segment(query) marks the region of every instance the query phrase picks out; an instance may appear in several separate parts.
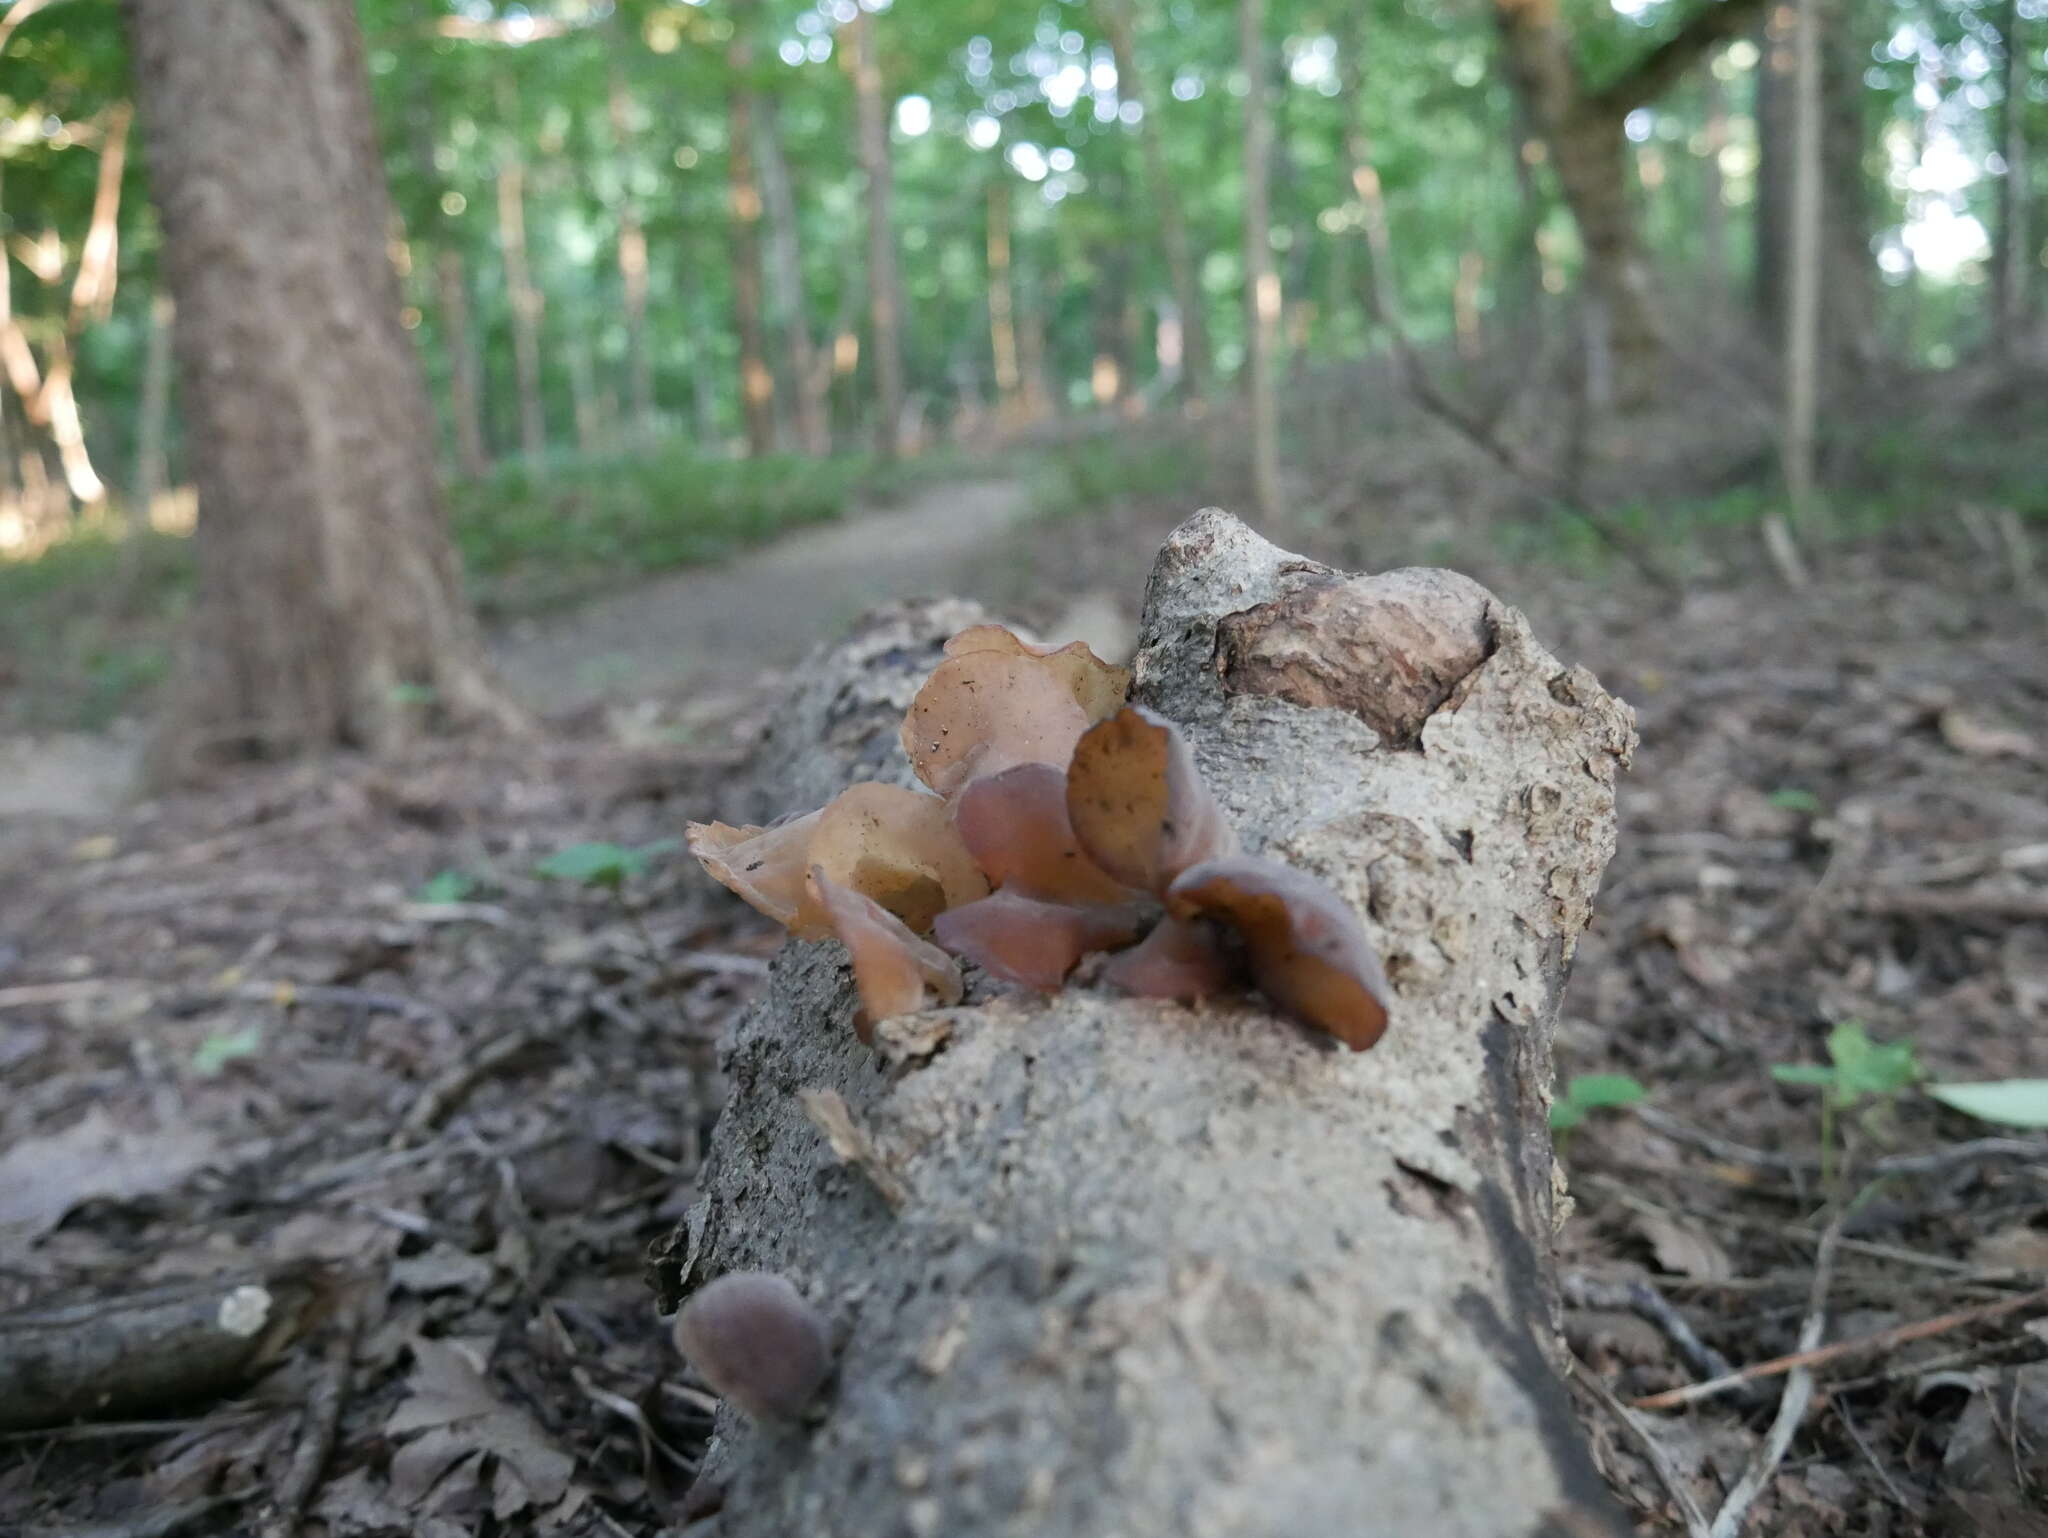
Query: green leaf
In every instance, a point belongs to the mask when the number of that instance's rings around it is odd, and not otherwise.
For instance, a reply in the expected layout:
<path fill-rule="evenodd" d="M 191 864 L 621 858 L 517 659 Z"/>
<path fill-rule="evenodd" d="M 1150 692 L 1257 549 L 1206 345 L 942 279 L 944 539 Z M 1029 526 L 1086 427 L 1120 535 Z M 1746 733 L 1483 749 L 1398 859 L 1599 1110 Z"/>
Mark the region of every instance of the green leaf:
<path fill-rule="evenodd" d="M 437 692 L 430 686 L 407 682 L 391 686 L 390 697 L 392 703 L 402 705 L 430 705 L 438 699 Z"/>
<path fill-rule="evenodd" d="M 1943 1104 L 1978 1119 L 2026 1128 L 2048 1128 L 2048 1079 L 2012 1079 L 1974 1083 L 1941 1083 L 1926 1086 L 1926 1093 Z"/>
<path fill-rule="evenodd" d="M 1831 1087 L 1837 1083 L 1838 1073 L 1835 1068 L 1806 1064 L 1777 1064 L 1770 1068 L 1772 1078 L 1778 1082 L 1793 1085 Z"/>
<path fill-rule="evenodd" d="M 1816 814 L 1822 810 L 1822 803 L 1813 792 L 1798 787 L 1783 787 L 1769 792 L 1767 799 L 1772 805 L 1781 809 Z"/>
<path fill-rule="evenodd" d="M 261 1048 L 263 1034 L 260 1026 L 250 1025 L 232 1032 L 216 1032 L 208 1036 L 193 1053 L 192 1069 L 202 1077 L 215 1077 L 233 1060 L 252 1055 Z"/>
<path fill-rule="evenodd" d="M 1629 1076 L 1617 1074 L 1593 1074 L 1573 1077 L 1568 1086 L 1567 1099 L 1574 1104 L 1588 1109 L 1630 1106 L 1646 1098 L 1647 1091 L 1641 1083 Z"/>
<path fill-rule="evenodd" d="M 444 868 L 420 887 L 415 899 L 422 904 L 450 904 L 462 902 L 475 890 L 477 884 L 473 878 L 458 870 Z"/>
<path fill-rule="evenodd" d="M 604 842 L 589 842 L 568 846 L 540 862 L 535 869 L 542 876 L 571 881 L 587 885 L 616 888 L 644 868 L 644 861 L 635 851 L 616 844 Z"/>
<path fill-rule="evenodd" d="M 1565 1099 L 1553 1101 L 1547 1118 L 1552 1131 L 1565 1131 L 1576 1127 L 1586 1119 L 1586 1109 Z"/>

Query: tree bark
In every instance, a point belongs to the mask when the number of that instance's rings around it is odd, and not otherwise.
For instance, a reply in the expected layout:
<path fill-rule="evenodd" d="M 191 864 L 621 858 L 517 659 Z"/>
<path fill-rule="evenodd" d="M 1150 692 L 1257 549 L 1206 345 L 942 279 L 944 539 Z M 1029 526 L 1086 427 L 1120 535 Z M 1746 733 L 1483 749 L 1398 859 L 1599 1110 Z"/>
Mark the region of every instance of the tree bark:
<path fill-rule="evenodd" d="M 1701 237 L 1704 249 L 1702 269 L 1706 283 L 1717 298 L 1726 298 L 1729 286 L 1727 205 L 1720 156 L 1729 143 L 1729 119 L 1726 86 L 1710 69 L 1703 82 L 1704 110 L 1703 136 L 1705 152 L 1700 158 Z"/>
<path fill-rule="evenodd" d="M 151 532 L 153 507 L 166 482 L 166 448 L 171 382 L 171 339 L 174 305 L 168 296 L 160 292 L 152 296 L 145 352 L 133 487 L 126 519 L 127 532 L 131 538 Z"/>
<path fill-rule="evenodd" d="M 1876 354 L 1877 270 L 1871 245 L 1872 223 L 1870 179 L 1864 167 L 1866 87 L 1862 78 L 1870 57 L 1868 39 L 1858 25 L 1859 11 L 1844 0 L 1820 0 L 1817 18 L 1821 115 L 1821 265 L 1827 279 L 1821 290 L 1819 360 L 1821 394 L 1832 397 L 1852 392 L 1867 378 Z"/>
<path fill-rule="evenodd" d="M 430 416 L 417 358 L 401 325 L 398 283 L 384 248 L 390 208 L 371 120 L 360 32 L 347 0 L 192 0 L 174 7 L 133 0 L 125 7 L 161 223 L 191 464 L 199 495 L 199 592 L 188 649 L 151 757 L 158 778 L 173 777 L 212 758 L 338 748 L 391 749 L 436 724 L 518 724 L 486 673 L 438 500 Z"/>
<path fill-rule="evenodd" d="M 1791 4 L 1773 4 L 1758 35 L 1760 55 L 1756 71 L 1754 111 L 1759 153 L 1752 232 L 1752 297 L 1761 332 L 1775 346 L 1783 334 L 1786 315 L 1787 279 L 1786 254 L 1789 240 L 1794 136 L 1793 46 L 1794 14 Z"/>
<path fill-rule="evenodd" d="M 450 359 L 450 403 L 458 466 L 464 477 L 479 477 L 490 469 L 482 428 L 482 403 L 478 361 L 469 316 L 467 277 L 460 250 L 448 244 L 436 253 L 436 278 L 442 338 Z"/>
<path fill-rule="evenodd" d="M 1138 126 L 1148 192 L 1159 227 L 1159 233 L 1180 324 L 1182 387 L 1187 398 L 1199 399 L 1209 387 L 1210 362 L 1204 300 L 1182 206 L 1166 154 L 1161 120 L 1155 115 L 1138 66 L 1130 0 L 1099 0 L 1098 12 L 1109 37 L 1117 73 L 1118 98 L 1138 105 L 1142 114 Z"/>
<path fill-rule="evenodd" d="M 788 164 L 782 148 L 776 97 L 768 95 L 758 98 L 757 125 L 762 189 L 769 235 L 769 273 L 783 326 L 798 440 L 806 453 L 823 458 L 831 452 L 831 433 L 826 404 L 831 381 L 830 362 L 814 344 L 803 279 L 797 213 Z"/>
<path fill-rule="evenodd" d="M 1213 509 L 1176 530 L 1152 571 L 1137 667 L 1141 700 L 1179 722 L 1246 844 L 1326 876 L 1361 913 L 1396 979 L 1395 1025 L 1369 1057 L 1336 1051 L 1245 1000 L 1191 1009 L 1073 986 L 1056 995 L 982 999 L 880 1028 L 887 1067 L 853 1039 L 846 963 L 837 944 L 789 944 L 726 1056 L 732 1090 L 688 1221 L 652 1257 L 662 1305 L 733 1269 L 780 1270 L 828 1315 L 838 1344 L 835 1381 L 815 1427 L 776 1432 L 721 1411 L 704 1478 L 724 1486 L 721 1538 L 826 1530 L 842 1538 L 925 1534 L 1289 1535 L 1379 1532 L 1465 1538 L 1628 1533 L 1597 1475 L 1554 1369 L 1553 1172 L 1546 1118 L 1558 997 L 1614 836 L 1613 783 L 1635 740 L 1629 711 L 1538 646 L 1521 616 L 1455 573 L 1415 571 L 1352 579 L 1280 551 Z M 905 779 L 895 719 L 956 615 L 897 609 L 812 664 L 785 720 L 818 732 L 787 788 L 807 803 L 863 772 Z M 840 1165 L 798 1099 L 808 1089 L 836 1091 L 872 1147 L 862 1166 Z M 1444 681 L 1384 735 L 1352 712 L 1384 705 L 1384 671 L 1418 665 Z M 863 1168 L 905 1200 L 895 1211 Z"/>
<path fill-rule="evenodd" d="M 1011 255 L 1011 187 L 1006 173 L 998 169 L 990 181 L 987 192 L 986 257 L 991 356 L 998 401 L 998 419 L 1004 426 L 1014 426 L 1024 417 Z"/>
<path fill-rule="evenodd" d="M 733 78 L 728 101 L 728 156 L 735 325 L 739 336 L 740 394 L 748 452 L 757 458 L 775 450 L 774 376 L 767 361 L 766 330 L 763 322 L 760 226 L 763 204 L 753 160 L 754 94 L 751 81 L 752 49 L 744 26 L 736 29 L 727 60 Z"/>
<path fill-rule="evenodd" d="M 1281 305 L 1280 282 L 1272 263 L 1268 193 L 1272 138 L 1266 102 L 1268 64 L 1263 32 L 1264 0 L 1239 0 L 1240 60 L 1248 81 L 1243 106 L 1245 199 L 1244 216 L 1247 400 L 1251 425 L 1251 480 L 1255 511 L 1263 523 L 1275 520 L 1281 511 L 1275 360 Z"/>
<path fill-rule="evenodd" d="M 886 461 L 899 457 L 904 403 L 900 294 L 892 208 L 893 184 L 888 109 L 876 50 L 872 14 L 862 8 L 844 29 L 856 99 L 859 156 L 866 179 L 872 364 L 877 412 L 876 447 L 878 455 Z"/>
<path fill-rule="evenodd" d="M 2017 0 L 2006 0 L 2000 12 L 1999 33 L 2004 56 L 2002 65 L 2001 154 L 2006 166 L 1998 186 L 1996 246 L 1993 255 L 1995 331 L 1999 351 L 2010 353 L 2024 332 L 2029 314 L 2029 280 L 2034 260 L 2029 228 L 2029 160 L 2025 122 L 2029 75 L 2024 22 Z"/>

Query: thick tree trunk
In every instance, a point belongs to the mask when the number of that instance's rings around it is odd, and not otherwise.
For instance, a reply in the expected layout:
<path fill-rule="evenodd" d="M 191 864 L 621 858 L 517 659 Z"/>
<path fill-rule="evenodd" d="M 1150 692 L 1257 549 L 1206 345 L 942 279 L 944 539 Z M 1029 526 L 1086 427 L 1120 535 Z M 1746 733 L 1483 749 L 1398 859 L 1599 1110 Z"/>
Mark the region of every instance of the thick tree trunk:
<path fill-rule="evenodd" d="M 1822 393 L 1831 396 L 1856 389 L 1876 357 L 1877 269 L 1871 245 L 1872 225 L 1870 179 L 1863 164 L 1866 144 L 1864 109 L 1868 93 L 1862 78 L 1870 57 L 1868 36 L 1857 26 L 1859 11 L 1844 0 L 1820 0 L 1816 17 L 1819 63 L 1821 186 L 1821 265 L 1826 277 L 1820 300 L 1820 377 Z"/>
<path fill-rule="evenodd" d="M 1208 388 L 1210 365 L 1204 300 L 1183 210 L 1165 150 L 1163 122 L 1155 115 L 1137 61 L 1130 0 L 1098 0 L 1097 10 L 1108 34 L 1117 73 L 1117 90 L 1120 100 L 1137 103 L 1142 113 L 1138 127 L 1149 196 L 1155 215 L 1181 329 L 1181 369 L 1184 394 L 1198 400 Z"/>
<path fill-rule="evenodd" d="M 1268 59 L 1264 41 L 1264 0 L 1239 0 L 1240 61 L 1248 81 L 1243 103 L 1244 163 L 1245 167 L 1244 246 L 1246 325 L 1246 393 L 1251 425 L 1251 481 L 1255 509 L 1262 522 L 1273 522 L 1281 513 L 1275 357 L 1281 308 L 1280 282 L 1272 262 L 1268 192 L 1271 152 L 1271 133 L 1266 101 Z"/>
<path fill-rule="evenodd" d="M 1993 254 L 1995 332 L 1999 349 L 2009 353 L 2024 333 L 2029 313 L 2029 278 L 2034 261 L 2029 229 L 2029 158 L 2025 124 L 2029 74 L 2024 20 L 2017 0 L 2006 0 L 2000 12 L 1999 32 L 2004 56 L 2002 68 L 2001 154 L 2006 166 L 1998 186 L 1996 245 Z"/>
<path fill-rule="evenodd" d="M 1392 1031 L 1369 1056 L 1336 1051 L 1246 1000 L 1191 1009 L 1074 986 L 1054 996 L 1005 995 L 882 1027 L 886 1066 L 853 1038 L 846 961 L 837 944 L 789 944 L 726 1057 L 733 1093 L 714 1138 L 696 1209 L 653 1259 L 662 1304 L 733 1269 L 782 1271 L 828 1315 L 837 1341 L 836 1377 L 815 1427 L 775 1431 L 721 1412 L 704 1478 L 725 1486 L 720 1538 L 830 1531 L 838 1538 L 1028 1534 L 1256 1538 L 1372 1532 L 1459 1538 L 1624 1534 L 1554 1373 L 1553 1167 L 1545 1118 L 1558 997 L 1614 836 L 1614 781 L 1634 742 L 1629 711 L 1537 646 L 1521 616 L 1455 573 L 1412 571 L 1351 580 L 1273 547 L 1212 510 L 1176 530 L 1153 569 L 1137 662 L 1138 696 L 1186 728 L 1204 772 L 1249 846 L 1316 872 L 1344 892 L 1385 954 L 1397 994 Z M 778 720 L 814 734 L 808 754 L 781 758 L 791 805 L 872 773 L 905 778 L 895 719 L 958 614 L 896 611 L 806 668 L 804 689 Z M 840 1165 L 798 1095 L 836 1091 L 873 1148 L 863 1166 Z M 1385 714 L 1384 677 L 1419 665 L 1440 683 L 1409 711 Z"/>
<path fill-rule="evenodd" d="M 900 293 L 892 212 L 893 184 L 888 113 L 870 13 L 862 8 L 844 29 L 856 99 L 858 150 L 866 180 L 872 368 L 875 383 L 876 451 L 885 461 L 899 457 L 904 403 Z"/>
<path fill-rule="evenodd" d="M 437 498 L 430 413 L 384 245 L 390 210 L 371 120 L 360 34 L 347 0 L 192 0 L 172 6 L 133 0 L 126 8 L 172 295 L 180 391 L 201 512 L 197 540 L 200 587 L 190 644 L 153 760 L 158 775 L 174 775 L 212 757 L 346 747 L 387 750 L 436 723 L 516 722 L 487 677 Z"/>
<path fill-rule="evenodd" d="M 787 161 L 782 148 L 776 97 L 769 95 L 758 98 L 756 115 L 762 189 L 769 234 L 769 273 L 783 328 L 797 435 L 804 452 L 821 458 L 831 453 L 831 435 L 826 405 L 831 379 L 829 358 L 822 358 L 813 340 L 803 278 L 796 206 Z"/>
<path fill-rule="evenodd" d="M 743 29 L 737 31 L 727 58 L 733 81 L 729 96 L 728 147 L 734 315 L 740 346 L 740 393 L 748 453 L 757 457 L 773 453 L 775 446 L 774 375 L 767 361 L 767 344 L 762 305 L 762 269 L 760 231 L 763 203 L 754 167 L 754 94 L 751 82 L 752 53 L 749 39 Z"/>

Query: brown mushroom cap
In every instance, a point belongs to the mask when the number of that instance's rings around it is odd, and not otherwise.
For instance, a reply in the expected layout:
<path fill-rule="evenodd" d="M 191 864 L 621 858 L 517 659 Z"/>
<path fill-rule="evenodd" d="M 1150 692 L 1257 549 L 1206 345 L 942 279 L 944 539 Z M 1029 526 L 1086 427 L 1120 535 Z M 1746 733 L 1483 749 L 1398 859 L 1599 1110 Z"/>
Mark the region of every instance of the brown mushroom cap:
<path fill-rule="evenodd" d="M 1186 741 L 1172 724 L 1143 707 L 1129 706 L 1089 729 L 1076 745 L 1068 771 L 1067 799 L 1070 822 L 1081 848 L 1109 875 L 1127 885 L 1160 894 L 1189 866 L 1235 853 L 1238 842 L 1220 807 L 1201 780 Z"/>
<path fill-rule="evenodd" d="M 989 623 L 970 627 L 956 634 L 944 646 L 948 658 L 976 652 L 990 651 L 1042 659 L 1064 680 L 1091 723 L 1107 718 L 1124 704 L 1132 679 L 1131 669 L 1104 662 L 1085 642 L 1075 641 L 1062 646 L 1038 645 L 1026 642 L 1001 624 Z"/>
<path fill-rule="evenodd" d="M 901 743 L 919 777 L 938 794 L 951 797 L 974 777 L 1001 772 L 1019 763 L 1040 762 L 1064 766 L 1089 720 L 1063 676 L 1043 658 L 983 649 L 949 658 L 933 671 L 920 690 L 901 728 Z"/>
<path fill-rule="evenodd" d="M 831 919 L 808 889 L 806 878 L 812 866 L 822 867 L 833 881 L 871 898 L 921 933 L 941 909 L 985 895 L 989 887 L 952 824 L 948 806 L 935 796 L 898 786 L 868 781 L 851 787 L 823 809 L 761 828 L 692 823 L 687 830 L 689 850 L 715 879 L 802 939 L 822 939 L 834 933 Z"/>
<path fill-rule="evenodd" d="M 948 951 L 976 963 L 1001 980 L 1047 991 L 1056 990 L 1086 953 L 1127 945 L 1141 933 L 1149 916 L 1157 910 L 1144 903 L 1080 906 L 1043 902 L 1013 892 L 1001 891 L 990 897 L 941 914 L 934 928 L 934 939 Z"/>
<path fill-rule="evenodd" d="M 963 992 L 962 978 L 955 962 L 936 946 L 916 936 L 898 918 L 869 897 L 834 882 L 820 866 L 809 871 L 810 896 L 829 917 L 834 932 L 848 949 L 862 1006 L 856 1016 L 856 1032 L 863 1043 L 871 1044 L 874 1024 L 925 1007 L 927 988 L 945 1004 L 957 1003 Z"/>
<path fill-rule="evenodd" d="M 955 827 L 984 874 L 997 888 L 1044 901 L 1087 904 L 1124 902 L 1137 894 L 1102 871 L 1080 848 L 1067 814 L 1067 774 L 1051 764 L 1026 762 L 997 774 L 978 777 L 959 792 L 952 808 Z"/>
<path fill-rule="evenodd" d="M 1102 973 L 1103 980 L 1129 994 L 1194 1002 L 1225 991 L 1241 980 L 1241 964 L 1213 923 L 1200 918 L 1185 920 L 1168 915 L 1137 945 L 1112 957 Z"/>
<path fill-rule="evenodd" d="M 787 1279 L 769 1272 L 734 1272 L 718 1278 L 694 1293 L 681 1309 L 673 1330 L 678 1349 L 715 1392 L 756 1419 L 794 1419 L 808 1407 L 825 1381 L 830 1365 L 830 1347 L 824 1322 Z"/>
<path fill-rule="evenodd" d="M 1331 1034 L 1355 1051 L 1374 1046 L 1386 1028 L 1391 993 L 1380 962 L 1351 909 L 1335 892 L 1301 872 L 1274 861 L 1239 855 L 1191 867 L 1174 882 L 1167 895 L 1169 912 L 1182 919 L 1206 917 L 1231 926 L 1243 940 L 1254 980 L 1269 1000 L 1304 1023 Z"/>

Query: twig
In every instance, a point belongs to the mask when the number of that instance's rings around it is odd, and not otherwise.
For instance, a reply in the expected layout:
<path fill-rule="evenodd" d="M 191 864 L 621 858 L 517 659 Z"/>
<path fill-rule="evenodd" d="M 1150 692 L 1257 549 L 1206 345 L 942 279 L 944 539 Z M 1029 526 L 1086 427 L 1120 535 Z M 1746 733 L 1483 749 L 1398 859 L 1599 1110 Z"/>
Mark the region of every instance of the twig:
<path fill-rule="evenodd" d="M 177 1503 L 145 1506 L 127 1517 L 73 1527 L 35 1530 L 34 1538 L 168 1538 L 208 1517 L 244 1502 L 254 1492 L 240 1491 L 200 1497 Z"/>
<path fill-rule="evenodd" d="M 2048 1160 L 2048 1140 L 1986 1137 L 1923 1153 L 1888 1155 L 1852 1168 L 1857 1173 L 1872 1176 L 1906 1176 L 1936 1174 L 1979 1160 Z M 1794 1173 L 1817 1172 L 1819 1162 L 1811 1157 L 1756 1149 L 1709 1133 L 1650 1105 L 1635 1108 L 1637 1119 L 1661 1134 L 1726 1162 Z"/>
<path fill-rule="evenodd" d="M 1924 1510 L 1902 1491 L 1890 1473 L 1877 1458 L 1857 1427 L 1843 1398 L 1838 1395 L 1831 1400 L 1830 1407 L 1854 1446 L 1875 1473 L 1888 1495 L 1900 1508 L 1916 1515 L 1924 1515 Z"/>
<path fill-rule="evenodd" d="M 1653 1433 L 1584 1362 L 1574 1355 L 1568 1358 L 1574 1377 L 1634 1440 L 1676 1506 L 1691 1538 L 1709 1538 L 1709 1526 L 1704 1513 Z"/>
<path fill-rule="evenodd" d="M 2048 1287 L 1821 1347 L 1802 1345 L 1798 1351 L 1746 1367 L 1726 1376 L 1629 1401 L 1637 1409 L 1669 1409 L 1696 1402 L 1741 1383 L 1804 1369 L 1870 1351 L 1881 1351 L 2005 1314 L 2021 1308 L 2048 1301 Z M 1838 1225 L 1832 1225 L 1821 1242 L 1831 1250 L 1840 1246 Z"/>
<path fill-rule="evenodd" d="M 360 1293 L 354 1293 L 343 1303 L 317 1379 L 307 1397 L 301 1435 L 276 1496 L 275 1510 L 262 1529 L 266 1538 L 291 1538 L 332 1452 L 342 1409 L 350 1387 L 354 1353 L 361 1327 L 363 1309 Z"/>
<path fill-rule="evenodd" d="M 1989 887 L 1980 887 L 1949 891 L 1891 887 L 1853 891 L 1833 900 L 1835 907 L 1873 915 L 1992 916 L 2029 920 L 2048 919 L 2048 891 Z"/>
<path fill-rule="evenodd" d="M 386 1146 L 394 1150 L 404 1147 L 412 1139 L 433 1129 L 480 1081 L 547 1036 L 545 1027 L 529 1024 L 504 1033 L 483 1044 L 429 1083 L 412 1105 Z"/>
<path fill-rule="evenodd" d="M 1751 1505 L 1777 1471 L 1806 1412 L 1813 1390 L 1813 1376 L 1808 1365 L 1800 1364 L 1789 1370 L 1779 1408 L 1761 1448 L 1731 1489 L 1709 1530 L 1709 1538 L 1735 1538 Z M 1842 1227 L 1850 1209 L 1844 1206 L 1824 1233 L 1816 1257 L 1808 1312 L 1798 1337 L 1802 1353 L 1811 1354 L 1817 1349 L 1826 1324 L 1827 1298 Z"/>
<path fill-rule="evenodd" d="M 1736 1371 L 1731 1361 L 1701 1340 L 1680 1311 L 1652 1286 L 1642 1281 L 1610 1282 L 1573 1272 L 1564 1278 L 1561 1289 L 1565 1303 L 1575 1308 L 1626 1309 L 1656 1326 L 1676 1348 L 1690 1370 L 1705 1379 L 1724 1376 Z"/>

